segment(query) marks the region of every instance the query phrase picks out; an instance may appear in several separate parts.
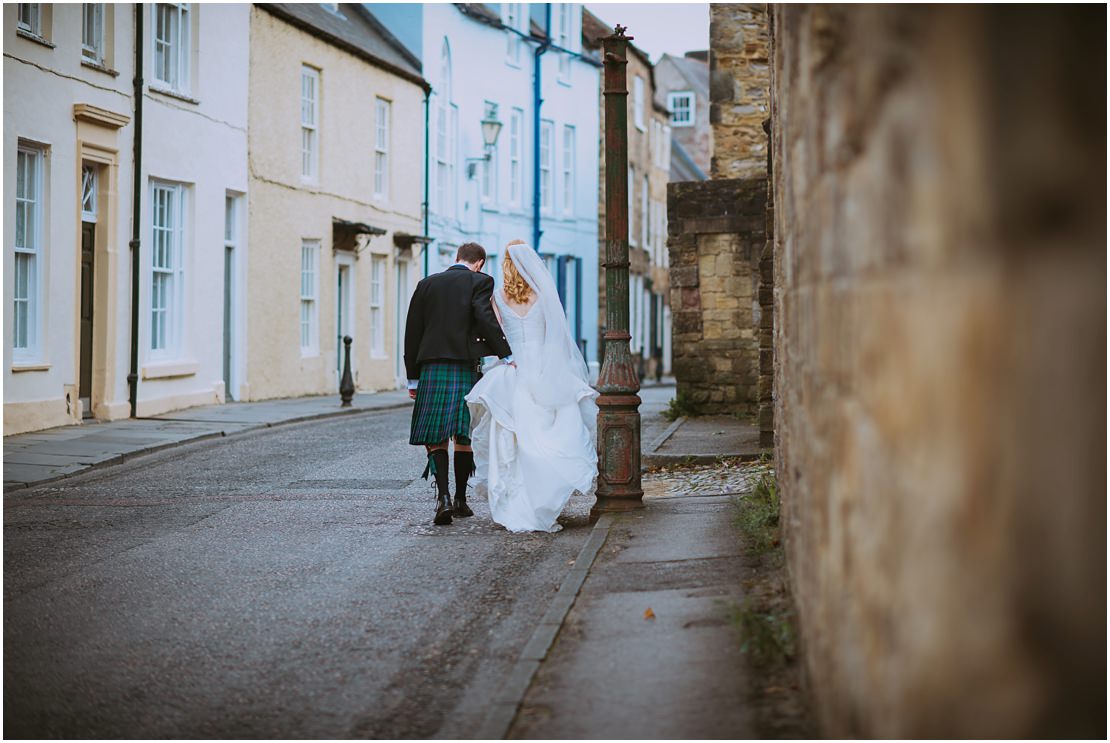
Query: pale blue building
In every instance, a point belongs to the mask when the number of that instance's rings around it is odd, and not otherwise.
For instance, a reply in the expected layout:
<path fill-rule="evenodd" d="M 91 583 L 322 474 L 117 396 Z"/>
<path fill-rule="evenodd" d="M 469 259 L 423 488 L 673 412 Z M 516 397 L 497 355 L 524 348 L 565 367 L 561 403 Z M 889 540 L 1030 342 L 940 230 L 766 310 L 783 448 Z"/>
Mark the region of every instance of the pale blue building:
<path fill-rule="evenodd" d="M 499 279 L 499 261 L 506 243 L 519 237 L 535 247 L 544 257 L 559 288 L 571 327 L 594 371 L 597 367 L 598 287 L 598 225 L 601 61 L 595 51 L 582 48 L 582 5 L 562 4 L 365 4 L 378 20 L 422 62 L 423 74 L 433 87 L 427 107 L 427 162 L 412 165 L 427 168 L 427 234 L 433 239 L 424 270 L 433 273 L 452 263 L 457 246 L 470 241 L 481 243 L 492 257 L 488 271 Z"/>

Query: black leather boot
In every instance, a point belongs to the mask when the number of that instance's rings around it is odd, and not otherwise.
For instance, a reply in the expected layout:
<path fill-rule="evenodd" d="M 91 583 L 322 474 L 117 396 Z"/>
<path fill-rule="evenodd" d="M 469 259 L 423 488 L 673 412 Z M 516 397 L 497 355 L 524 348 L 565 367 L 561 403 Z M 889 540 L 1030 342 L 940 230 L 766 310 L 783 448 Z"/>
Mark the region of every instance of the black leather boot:
<path fill-rule="evenodd" d="M 453 508 L 454 515 L 461 517 L 469 517 L 474 515 L 466 502 L 466 494 L 468 479 L 475 472 L 473 454 L 469 451 L 455 451 L 454 458 L 454 468 L 456 488 L 456 493 Z"/>
<path fill-rule="evenodd" d="M 434 520 L 434 525 L 448 525 L 452 523 L 452 513 L 448 483 L 448 452 L 444 449 L 438 449 L 429 452 L 429 468 L 435 479 L 437 490 L 437 505 Z"/>

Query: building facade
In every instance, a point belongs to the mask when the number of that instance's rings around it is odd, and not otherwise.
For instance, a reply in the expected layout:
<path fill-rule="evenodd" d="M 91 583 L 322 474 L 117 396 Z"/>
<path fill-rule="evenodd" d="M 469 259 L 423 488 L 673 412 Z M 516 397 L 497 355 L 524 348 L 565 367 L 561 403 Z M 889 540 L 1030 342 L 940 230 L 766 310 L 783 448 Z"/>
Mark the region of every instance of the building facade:
<path fill-rule="evenodd" d="M 110 420 L 131 414 L 152 415 L 187 406 L 224 400 L 241 370 L 239 357 L 229 367 L 226 343 L 239 313 L 224 303 L 242 272 L 225 273 L 229 197 L 239 209 L 246 198 L 246 126 L 248 7 L 241 5 L 146 4 L 139 6 L 88 3 L 73 5 L 28 3 L 5 5 L 5 277 L 4 295 L 10 321 L 5 324 L 5 435 L 78 422 L 85 418 Z M 143 156 L 137 176 L 133 149 L 138 108 L 143 116 Z M 135 44 L 141 44 L 144 87 L 135 99 Z M 138 237 L 139 283 L 132 282 L 131 238 Z M 144 32 L 139 36 L 135 8 L 144 13 Z M 136 368 L 134 401 L 128 377 L 133 362 Z M 133 221 L 136 176 L 140 213 Z M 137 326 L 132 328 L 132 306 L 137 306 Z"/>
<path fill-rule="evenodd" d="M 345 360 L 344 337 L 351 336 L 351 368 L 357 390 L 393 389 L 404 380 L 402 343 L 408 298 L 421 274 L 423 243 L 421 216 L 425 86 L 418 61 L 360 4 L 257 4 L 250 11 L 250 161 L 252 200 L 248 219 L 253 254 L 247 289 L 249 343 L 245 346 L 249 361 L 244 400 L 337 392 Z"/>
<path fill-rule="evenodd" d="M 394 34 L 421 55 L 427 80 L 431 83 L 428 178 L 429 204 L 428 235 L 435 240 L 426 269 L 432 273 L 452 264 L 458 246 L 470 240 L 482 244 L 490 256 L 486 270 L 499 279 L 504 245 L 514 239 L 524 239 L 543 255 L 559 289 L 571 329 L 596 372 L 597 282 L 597 224 L 599 112 L 596 92 L 600 84 L 600 60 L 582 45 L 582 5 L 570 4 L 476 4 L 372 5 L 373 9 Z M 497 140 L 487 146 L 482 122 L 496 122 Z"/>
<path fill-rule="evenodd" d="M 670 117 L 656 92 L 654 68 L 648 56 L 633 44 L 629 44 L 626 71 L 629 94 L 627 98 L 628 146 L 629 290 L 630 349 L 640 377 L 659 377 L 671 371 L 671 318 L 666 240 L 667 226 L 667 185 L 670 179 L 671 141 Z M 599 243 L 598 346 L 600 350 L 605 330 L 605 281 L 603 263 L 605 259 L 605 148 L 603 135 L 599 140 Z M 600 54 L 602 39 L 614 30 L 587 10 L 584 14 L 584 27 L 588 45 Z M 599 86 L 601 127 L 604 132 L 604 94 Z"/>
<path fill-rule="evenodd" d="M 710 172 L 713 147 L 713 134 L 710 124 L 710 99 L 708 53 L 704 52 L 689 52 L 683 57 L 664 54 L 655 66 L 656 100 L 670 112 L 672 133 L 671 181 L 705 180 Z"/>
<path fill-rule="evenodd" d="M 770 447 L 773 442 L 773 268 L 770 243 L 767 134 L 764 129 L 769 91 L 766 9 L 759 5 L 721 4 L 710 7 L 710 57 L 713 67 L 712 85 L 701 52 L 665 60 L 666 91 L 677 141 L 680 132 L 703 166 L 711 167 L 713 180 L 672 182 L 668 199 L 672 300 L 675 310 L 674 363 L 677 392 L 700 412 L 737 414 L 759 424 L 761 446 Z"/>

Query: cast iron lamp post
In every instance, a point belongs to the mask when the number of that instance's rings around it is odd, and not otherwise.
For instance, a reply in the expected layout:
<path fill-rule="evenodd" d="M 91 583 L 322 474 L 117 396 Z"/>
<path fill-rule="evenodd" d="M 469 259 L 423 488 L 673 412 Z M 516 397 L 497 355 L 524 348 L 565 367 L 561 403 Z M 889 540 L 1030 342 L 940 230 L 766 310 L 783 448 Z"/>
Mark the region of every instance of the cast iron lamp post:
<path fill-rule="evenodd" d="M 627 45 L 632 38 L 625 35 L 625 28 L 617 25 L 614 34 L 603 39 L 604 49 L 606 242 L 605 278 L 606 284 L 606 325 L 604 355 L 597 386 L 599 391 L 597 437 L 599 472 L 595 504 L 591 510 L 591 522 L 603 513 L 625 511 L 643 507 L 641 480 L 641 435 L 639 379 L 630 354 L 629 311 L 628 189 L 627 170 Z"/>

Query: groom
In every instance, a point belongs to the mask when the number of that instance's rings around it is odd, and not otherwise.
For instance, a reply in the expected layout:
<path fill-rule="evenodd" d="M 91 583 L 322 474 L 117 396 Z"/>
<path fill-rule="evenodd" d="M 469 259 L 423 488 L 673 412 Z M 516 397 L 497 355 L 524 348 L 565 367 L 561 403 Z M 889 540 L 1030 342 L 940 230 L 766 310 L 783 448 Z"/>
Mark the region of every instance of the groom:
<path fill-rule="evenodd" d="M 418 284 L 410 301 L 405 337 L 405 359 L 410 397 L 415 400 L 410 431 L 410 444 L 426 446 L 429 462 L 425 474 L 432 473 L 437 487 L 436 525 L 451 524 L 452 516 L 465 517 L 473 515 L 465 500 L 467 482 L 475 467 L 470 443 L 470 418 L 465 397 L 480 377 L 480 359 L 493 354 L 512 364 L 511 350 L 492 308 L 493 277 L 480 272 L 486 260 L 485 249 L 476 243 L 465 243 L 458 249 L 455 264 L 442 272 L 425 277 Z M 454 467 L 456 494 L 453 505 L 448 490 L 448 438 L 455 440 Z"/>

